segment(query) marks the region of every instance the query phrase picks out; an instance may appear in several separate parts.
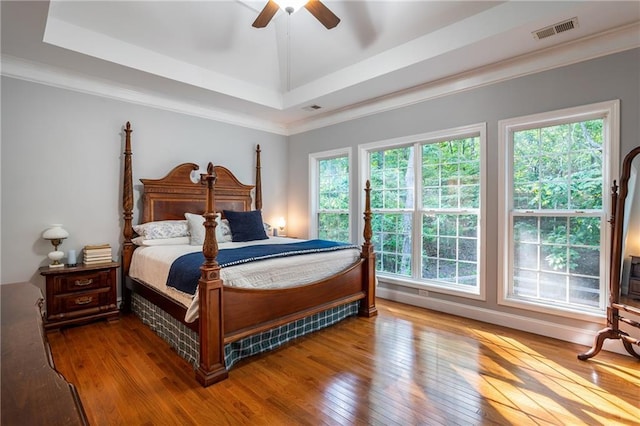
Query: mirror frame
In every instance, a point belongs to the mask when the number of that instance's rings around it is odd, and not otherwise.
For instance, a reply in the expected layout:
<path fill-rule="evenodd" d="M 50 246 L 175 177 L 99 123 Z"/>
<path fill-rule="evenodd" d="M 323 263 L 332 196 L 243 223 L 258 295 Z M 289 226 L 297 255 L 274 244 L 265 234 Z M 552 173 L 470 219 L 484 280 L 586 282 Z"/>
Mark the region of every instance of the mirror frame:
<path fill-rule="evenodd" d="M 622 164 L 622 172 L 618 188 L 615 179 L 611 188 L 612 212 L 609 222 L 612 226 L 610 262 L 609 303 L 607 307 L 607 327 L 599 331 L 592 347 L 589 351 L 578 355 L 579 360 L 586 360 L 596 355 L 602 348 L 605 339 L 609 338 L 621 340 L 626 350 L 635 358 L 640 359 L 640 354 L 634 351 L 633 344 L 640 346 L 640 340 L 634 338 L 624 331 L 620 330 L 619 323 L 621 321 L 635 327 L 640 328 L 640 323 L 620 316 L 620 310 L 640 315 L 640 309 L 625 305 L 620 303 L 621 276 L 624 233 L 624 224 L 625 204 L 628 193 L 628 185 L 630 177 L 632 163 L 636 156 L 640 155 L 640 146 L 637 146 L 626 155 Z"/>
<path fill-rule="evenodd" d="M 637 146 L 626 155 L 623 161 L 623 166 L 618 191 L 616 191 L 616 183 L 615 179 L 612 188 L 612 215 L 610 221 L 613 227 L 611 242 L 610 288 L 610 305 L 619 302 L 621 285 L 621 274 L 623 262 L 624 226 L 625 203 L 628 193 L 628 184 L 630 177 L 632 163 L 636 156 L 640 155 L 640 146 Z"/>

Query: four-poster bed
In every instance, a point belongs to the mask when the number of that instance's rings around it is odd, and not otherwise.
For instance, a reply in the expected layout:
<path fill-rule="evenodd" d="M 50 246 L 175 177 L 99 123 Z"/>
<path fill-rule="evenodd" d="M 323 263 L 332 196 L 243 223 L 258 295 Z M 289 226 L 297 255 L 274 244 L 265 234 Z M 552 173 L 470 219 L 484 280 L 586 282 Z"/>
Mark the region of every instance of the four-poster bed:
<path fill-rule="evenodd" d="M 289 338 L 304 334 L 309 327 L 298 327 L 304 321 L 323 324 L 315 329 L 328 325 L 354 313 L 366 317 L 375 316 L 375 257 L 371 240 L 370 188 L 368 182 L 365 190 L 364 241 L 355 261 L 339 271 L 304 284 L 263 290 L 227 286 L 221 277 L 221 268 L 217 261 L 219 246 L 216 236 L 218 213 L 227 210 L 249 212 L 252 208 L 252 185 L 243 185 L 226 167 L 209 165 L 197 184 L 191 180 L 191 174 L 199 168 L 196 164 L 187 163 L 176 166 L 162 179 L 141 179 L 143 185 L 141 223 L 183 219 L 186 212 L 203 214 L 205 234 L 202 252 L 205 260 L 201 266 L 197 292 L 197 307 L 199 318 L 190 324 L 184 320 L 188 307 L 154 287 L 130 276 L 137 246 L 134 242 L 133 209 L 134 203 L 131 140 L 131 125 L 127 122 L 125 128 L 124 176 L 123 185 L 123 240 L 122 251 L 123 297 L 125 309 L 148 310 L 140 316 L 147 324 L 164 321 L 173 325 L 157 326 L 167 334 L 180 334 L 185 336 L 186 343 L 182 341 L 173 347 L 196 365 L 196 378 L 204 387 L 227 378 L 229 362 L 235 362 L 238 353 L 252 354 L 274 347 L 256 340 L 262 335 L 272 335 L 280 331 Z M 258 145 L 256 156 L 255 210 L 262 210 L 260 150 Z M 168 333 L 165 327 L 175 327 Z M 189 351 L 195 351 L 196 355 L 188 355 Z"/>

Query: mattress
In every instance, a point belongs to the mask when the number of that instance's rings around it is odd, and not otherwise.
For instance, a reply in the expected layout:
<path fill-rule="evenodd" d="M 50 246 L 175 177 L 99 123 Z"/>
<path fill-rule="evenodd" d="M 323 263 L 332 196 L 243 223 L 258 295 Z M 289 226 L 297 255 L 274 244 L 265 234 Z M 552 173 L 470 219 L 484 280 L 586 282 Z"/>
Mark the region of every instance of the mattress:
<path fill-rule="evenodd" d="M 331 276 L 347 268 L 360 258 L 360 251 L 356 248 L 335 251 L 307 254 L 258 261 L 222 268 L 220 274 L 225 286 L 256 289 L 274 289 L 305 285 Z M 192 322 L 198 318 L 198 297 L 182 292 L 167 285 L 167 279 L 172 262 L 180 256 L 201 250 L 201 246 L 181 245 L 169 245 L 165 246 L 148 246 L 138 247 L 134 252 L 129 272 L 130 276 L 156 289 L 187 308 L 185 321 Z M 219 244 L 219 249 L 236 248 L 254 244 L 273 244 L 299 242 L 300 240 L 281 237 L 270 237 L 269 239 L 249 242 L 227 242 Z"/>

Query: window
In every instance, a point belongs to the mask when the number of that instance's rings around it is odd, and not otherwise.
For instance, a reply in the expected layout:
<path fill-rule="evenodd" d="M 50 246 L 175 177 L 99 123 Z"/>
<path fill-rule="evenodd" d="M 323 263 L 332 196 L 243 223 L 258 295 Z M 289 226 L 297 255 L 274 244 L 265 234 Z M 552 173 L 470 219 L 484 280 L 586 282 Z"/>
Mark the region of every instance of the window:
<path fill-rule="evenodd" d="M 373 241 L 376 254 L 376 270 L 402 276 L 412 277 L 413 273 L 412 262 L 412 247 L 414 207 L 414 146 L 374 151 L 370 153 L 370 177 L 372 189 L 371 196 Z"/>
<path fill-rule="evenodd" d="M 503 292 L 501 302 L 507 304 L 526 304 L 534 307 L 580 312 L 602 312 L 605 306 L 608 272 L 605 267 L 608 256 L 608 227 L 606 223 L 608 204 L 608 185 L 611 181 L 612 169 L 617 163 L 617 152 L 613 156 L 612 141 L 617 140 L 617 101 L 499 122 L 504 169 L 503 208 L 504 226 L 503 247 L 507 260 L 503 265 Z"/>
<path fill-rule="evenodd" d="M 376 253 L 376 268 L 378 275 L 391 281 L 398 280 L 420 287 L 484 296 L 482 246 L 484 242 L 482 235 L 483 230 L 482 197 L 484 190 L 484 164 L 485 128 L 484 124 L 430 134 L 420 135 L 398 141 L 385 141 L 361 147 L 368 161 L 364 166 L 371 181 L 371 195 L 373 242 Z"/>
<path fill-rule="evenodd" d="M 350 226 L 350 150 L 340 150 L 310 155 L 310 164 L 312 188 L 310 192 L 312 201 L 311 206 L 312 215 L 311 234 L 320 239 L 347 242 L 351 241 Z"/>

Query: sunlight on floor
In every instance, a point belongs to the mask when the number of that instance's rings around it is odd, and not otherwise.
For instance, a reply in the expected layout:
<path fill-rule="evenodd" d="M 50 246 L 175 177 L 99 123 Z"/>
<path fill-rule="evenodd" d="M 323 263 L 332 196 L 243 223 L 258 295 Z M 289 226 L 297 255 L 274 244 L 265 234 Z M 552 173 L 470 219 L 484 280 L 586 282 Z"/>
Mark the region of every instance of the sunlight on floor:
<path fill-rule="evenodd" d="M 475 330 L 478 340 L 484 344 L 485 349 L 493 352 L 508 362 L 516 365 L 524 371 L 519 377 L 529 374 L 530 379 L 523 384 L 519 383 L 514 387 L 512 377 L 501 377 L 499 370 L 483 371 L 479 373 L 485 381 L 478 384 L 477 375 L 472 372 L 459 371 L 477 391 L 492 400 L 492 404 L 509 419 L 504 407 L 515 408 L 526 413 L 535 412 L 537 417 L 531 421 L 541 420 L 555 423 L 574 424 L 600 422 L 603 418 L 600 413 L 618 413 L 622 424 L 634 424 L 640 420 L 640 409 L 600 388 L 597 384 L 598 378 L 596 371 L 593 382 L 586 380 L 568 369 L 545 357 L 516 339 Z M 640 383 L 637 372 L 600 362 L 598 366 L 612 376 L 617 376 L 614 380 L 623 380 L 638 384 L 640 398 Z"/>

